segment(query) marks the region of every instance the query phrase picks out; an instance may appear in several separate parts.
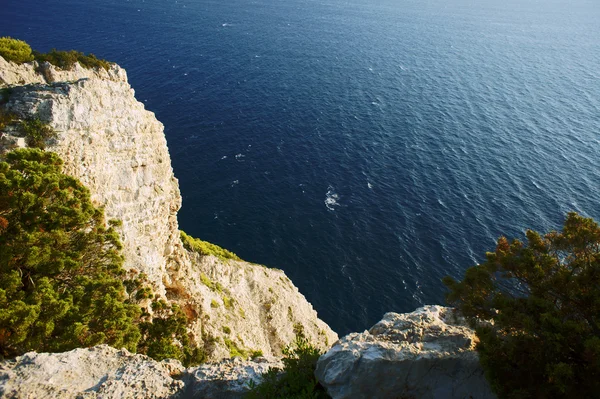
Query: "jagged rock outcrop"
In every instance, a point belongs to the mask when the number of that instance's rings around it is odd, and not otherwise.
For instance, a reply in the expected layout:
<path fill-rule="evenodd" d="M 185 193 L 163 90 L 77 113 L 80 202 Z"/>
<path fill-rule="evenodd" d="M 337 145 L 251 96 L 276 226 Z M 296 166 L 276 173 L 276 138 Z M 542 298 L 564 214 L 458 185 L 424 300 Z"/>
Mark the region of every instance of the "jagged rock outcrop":
<path fill-rule="evenodd" d="M 316 377 L 334 399 L 351 398 L 372 398 L 467 399 L 472 398 L 483 399 L 495 397 L 485 379 L 474 348 L 476 337 L 473 330 L 466 326 L 464 319 L 456 315 L 454 309 L 440 306 L 426 306 L 406 314 L 388 313 L 368 331 L 350 334 L 342 338 L 317 362 Z"/>
<path fill-rule="evenodd" d="M 8 399 L 71 398 L 95 398 L 112 399 L 131 398 L 166 399 L 182 392 L 185 384 L 177 378 L 184 373 L 184 368 L 178 361 L 172 360 L 157 362 L 144 355 L 131 354 L 126 350 L 118 350 L 104 345 L 92 348 L 76 349 L 68 352 L 51 354 L 30 352 L 13 360 L 0 363 L 0 397 Z"/>
<path fill-rule="evenodd" d="M 258 358 L 254 360 L 244 361 L 239 358 L 228 359 L 218 363 L 210 363 L 197 367 L 185 369 L 179 361 L 170 359 L 158 362 L 144 355 L 132 354 L 125 350 L 119 350 L 103 345 L 55 354 L 30 352 L 13 360 L 0 362 L 0 397 L 8 399 L 37 399 L 41 398 L 54 399 L 123 399 L 127 398 L 162 399 L 173 398 L 186 399 L 191 398 L 229 399 L 242 398 L 250 389 L 251 380 L 258 384 L 262 381 L 261 375 L 271 367 L 281 368 L 281 362 L 273 358 Z"/>
<path fill-rule="evenodd" d="M 18 65 L 0 58 L 0 88 L 10 87 L 8 101 L 1 107 L 23 118 L 36 117 L 49 124 L 58 134 L 57 139 L 48 143 L 48 150 L 57 152 L 65 162 L 65 172 L 78 178 L 90 189 L 93 202 L 104 207 L 107 218 L 122 220 L 120 231 L 124 247 L 125 268 L 133 273 L 145 272 L 158 295 L 180 304 L 190 320 L 190 330 L 197 342 L 205 346 L 210 359 L 222 359 L 233 353 L 247 354 L 260 351 L 265 355 L 280 355 L 283 347 L 293 341 L 296 333 L 301 330 L 315 345 L 325 348 L 338 337 L 317 315 L 313 308 L 282 271 L 240 261 L 224 260 L 187 251 L 181 243 L 176 214 L 182 203 L 177 181 L 174 176 L 162 124 L 136 100 L 123 69 L 113 64 L 109 70 L 89 70 L 77 65 L 69 71 L 63 71 L 47 63 L 40 65 L 36 62 Z M 17 130 L 6 128 L 0 135 L 0 153 L 10 147 L 24 145 L 25 141 Z"/>

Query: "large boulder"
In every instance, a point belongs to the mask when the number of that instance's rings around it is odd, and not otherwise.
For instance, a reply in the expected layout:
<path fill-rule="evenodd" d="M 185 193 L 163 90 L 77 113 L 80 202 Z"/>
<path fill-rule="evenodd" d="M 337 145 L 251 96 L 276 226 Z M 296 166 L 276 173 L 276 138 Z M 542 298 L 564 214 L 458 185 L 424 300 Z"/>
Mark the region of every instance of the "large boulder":
<path fill-rule="evenodd" d="M 74 350 L 62 353 L 40 353 L 30 352 L 13 360 L 0 363 L 0 397 L 26 399 L 51 398 L 72 399 L 79 398 L 101 398 L 105 399 L 130 398 L 163 399 L 170 398 L 182 392 L 184 383 L 176 378 L 184 372 L 183 366 L 176 360 L 155 361 L 144 355 L 132 354 L 125 350 L 118 350 L 105 345 L 90 348 Z"/>
<path fill-rule="evenodd" d="M 479 399 L 496 398 L 485 379 L 474 348 L 477 339 L 473 330 L 466 326 L 465 321 L 455 313 L 454 309 L 440 306 L 426 306 L 408 314 L 386 313 L 384 318 L 368 331 L 350 334 L 341 339 L 317 362 L 316 377 L 334 399 L 351 398 L 355 399 L 364 398 L 411 398 L 428 399 L 475 398 Z"/>
<path fill-rule="evenodd" d="M 219 399 L 234 399 L 243 398 L 249 391 L 253 384 L 259 385 L 262 381 L 262 374 L 266 373 L 270 368 L 277 368 L 281 369 L 284 366 L 280 360 L 273 358 L 266 358 L 262 357 L 252 360 L 245 361 L 238 357 L 231 359 L 227 359 L 220 362 L 210 363 L 204 364 L 198 367 L 187 369 L 185 377 L 186 389 L 182 399 L 202 398 Z"/>

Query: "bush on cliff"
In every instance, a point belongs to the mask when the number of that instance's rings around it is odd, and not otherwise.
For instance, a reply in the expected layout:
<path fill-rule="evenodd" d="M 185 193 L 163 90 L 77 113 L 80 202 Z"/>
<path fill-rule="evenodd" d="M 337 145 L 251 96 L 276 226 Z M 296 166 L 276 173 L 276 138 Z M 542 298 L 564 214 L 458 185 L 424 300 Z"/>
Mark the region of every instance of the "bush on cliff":
<path fill-rule="evenodd" d="M 87 54 L 74 50 L 64 51 L 53 49 L 47 53 L 43 53 L 36 51 L 32 51 L 31 46 L 24 41 L 8 37 L 0 37 L 0 54 L 5 60 L 14 62 L 20 64 L 35 60 L 41 63 L 47 62 L 63 70 L 70 70 L 77 62 L 83 67 L 88 69 L 97 68 L 102 68 L 106 70 L 110 68 L 111 63 L 103 59 L 99 59 L 92 53 Z"/>
<path fill-rule="evenodd" d="M 33 50 L 33 55 L 36 61 L 41 62 L 48 62 L 57 67 L 64 70 L 69 70 L 78 62 L 82 67 L 90 69 L 93 68 L 102 68 L 106 70 L 110 69 L 110 64 L 107 60 L 99 59 L 93 54 L 84 55 L 86 54 L 74 50 L 66 51 L 61 51 L 54 49 L 47 53 L 41 53 Z"/>
<path fill-rule="evenodd" d="M 33 61 L 32 49 L 27 43 L 21 40 L 15 39 L 8 37 L 0 37 L 0 54 L 5 60 L 14 62 L 20 64 L 26 62 Z"/>
<path fill-rule="evenodd" d="M 251 384 L 251 389 L 247 396 L 247 399 L 310 399 L 329 398 L 329 396 L 318 382 L 314 374 L 317 361 L 322 353 L 316 348 L 310 344 L 303 334 L 299 334 L 293 344 L 286 347 L 283 351 L 284 356 L 282 360 L 284 364 L 283 370 L 272 368 L 264 374 L 262 383 L 258 385 Z"/>
<path fill-rule="evenodd" d="M 125 303 L 125 292 L 122 281 L 123 273 L 119 239 L 112 226 L 104 224 L 102 211 L 92 206 L 89 191 L 75 179 L 61 173 L 62 162 L 56 154 L 33 149 L 22 149 L 7 154 L 5 161 L 0 164 L 0 356 L 11 357 L 32 350 L 56 352 L 103 343 L 135 350 L 140 334 L 135 322 L 140 312 L 139 307 Z"/>
<path fill-rule="evenodd" d="M 597 397 L 600 387 L 600 285 L 600 227 L 593 220 L 569 212 L 561 232 L 551 232 L 543 236 L 533 231 L 527 231 L 527 243 L 500 237 L 495 252 L 487 254 L 487 261 L 468 270 L 462 283 L 447 277 L 443 281 L 449 288 L 448 301 L 459 308 L 474 325 L 480 341 L 477 346 L 482 365 L 492 386 L 501 398 Z"/>
<path fill-rule="evenodd" d="M 183 244 L 185 248 L 189 250 L 197 253 L 201 255 L 212 255 L 217 257 L 222 260 L 230 259 L 235 260 L 241 260 L 236 254 L 221 247 L 215 244 L 192 237 L 180 230 L 180 236 Z"/>
<path fill-rule="evenodd" d="M 146 354 L 158 360 L 169 357 L 181 360 L 186 366 L 204 361 L 204 351 L 191 343 L 186 330 L 188 320 L 183 311 L 176 305 L 157 299 L 152 304 L 153 314 L 143 311 L 139 305 L 142 301 L 154 299 L 154 295 L 143 275 L 126 276 L 122 267 L 121 242 L 114 228 L 121 223 L 115 220 L 105 224 L 102 211 L 92 205 L 89 192 L 78 180 L 62 173 L 62 161 L 56 154 L 35 149 L 22 149 L 7 153 L 5 162 L 0 162 L 0 357 L 13 357 L 29 351 L 59 352 L 103 343 L 119 348 L 123 347 Z"/>
<path fill-rule="evenodd" d="M 57 137 L 57 133 L 48 124 L 43 122 L 38 118 L 31 119 L 27 119 L 21 122 L 19 126 L 21 132 L 25 135 L 27 144 L 30 147 L 44 149 L 46 146 L 46 141 Z"/>

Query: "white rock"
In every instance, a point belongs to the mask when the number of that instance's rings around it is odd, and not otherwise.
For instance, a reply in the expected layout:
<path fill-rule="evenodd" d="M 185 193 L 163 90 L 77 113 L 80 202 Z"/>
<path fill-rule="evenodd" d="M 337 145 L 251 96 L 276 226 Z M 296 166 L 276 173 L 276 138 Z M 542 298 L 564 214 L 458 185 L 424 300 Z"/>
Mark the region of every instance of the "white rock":
<path fill-rule="evenodd" d="M 476 338 L 473 330 L 466 326 L 464 320 L 456 316 L 453 309 L 440 306 L 426 306 L 408 314 L 386 313 L 384 318 L 368 331 L 350 334 L 342 338 L 325 354 L 319 359 L 315 375 L 333 399 L 350 398 L 380 398 L 411 397 L 423 399 L 495 398 L 485 378 L 474 349 Z"/>
<path fill-rule="evenodd" d="M 250 361 L 244 361 L 239 358 L 224 360 L 218 363 L 214 363 L 204 364 L 196 368 L 191 368 L 187 370 L 185 380 L 186 384 L 185 397 L 194 398 L 227 399 L 243 398 L 249 392 L 251 382 L 258 385 L 262 382 L 262 375 L 267 372 L 270 368 L 276 368 L 280 369 L 284 366 L 280 361 L 273 358 L 268 359 L 263 357 Z"/>
<path fill-rule="evenodd" d="M 51 354 L 30 352 L 11 361 L 0 362 L 0 397 L 5 398 L 33 399 L 44 398 L 96 398 L 100 399 L 137 398 L 155 399 L 172 397 L 183 390 L 184 385 L 182 381 L 172 378 L 183 374 L 184 368 L 179 362 L 172 360 L 157 362 L 145 356 L 132 354 L 125 350 L 118 350 L 104 345 L 86 349 L 76 349 L 68 352 Z"/>

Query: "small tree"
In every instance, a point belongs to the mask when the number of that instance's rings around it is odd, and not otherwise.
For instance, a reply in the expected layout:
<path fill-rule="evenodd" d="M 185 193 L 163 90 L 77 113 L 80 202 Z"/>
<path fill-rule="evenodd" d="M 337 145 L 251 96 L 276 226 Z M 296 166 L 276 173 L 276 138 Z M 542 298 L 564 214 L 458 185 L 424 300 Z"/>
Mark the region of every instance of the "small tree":
<path fill-rule="evenodd" d="M 597 397 L 600 387 L 600 228 L 593 220 L 569 212 L 562 232 L 551 232 L 543 236 L 533 231 L 527 231 L 527 244 L 517 240 L 509 241 L 503 237 L 499 238 L 495 252 L 487 254 L 487 261 L 468 270 L 462 283 L 446 277 L 443 282 L 449 287 L 448 302 L 456 306 L 475 326 L 479 341 L 477 347 L 482 365 L 494 390 L 503 398 Z"/>
<path fill-rule="evenodd" d="M 6 154 L 6 162 L 0 162 L 0 356 L 12 357 L 31 350 L 42 351 L 62 351 L 104 343 L 134 350 L 141 335 L 135 321 L 140 314 L 139 306 L 125 303 L 126 298 L 122 280 L 123 273 L 120 241 L 116 232 L 104 223 L 102 211 L 92 205 L 89 192 L 75 179 L 61 173 L 62 162 L 56 154 L 34 149 L 22 149 Z"/>

